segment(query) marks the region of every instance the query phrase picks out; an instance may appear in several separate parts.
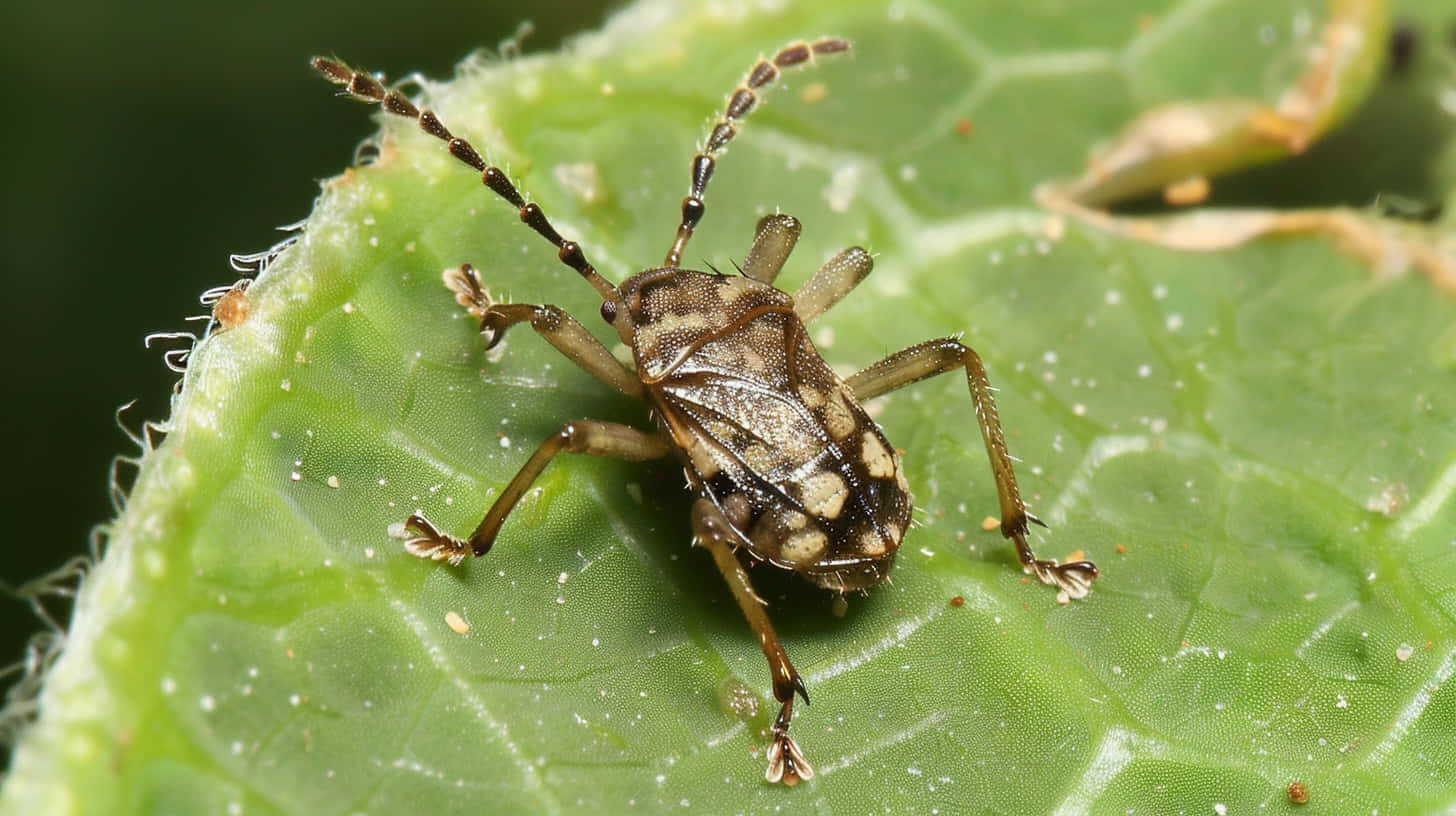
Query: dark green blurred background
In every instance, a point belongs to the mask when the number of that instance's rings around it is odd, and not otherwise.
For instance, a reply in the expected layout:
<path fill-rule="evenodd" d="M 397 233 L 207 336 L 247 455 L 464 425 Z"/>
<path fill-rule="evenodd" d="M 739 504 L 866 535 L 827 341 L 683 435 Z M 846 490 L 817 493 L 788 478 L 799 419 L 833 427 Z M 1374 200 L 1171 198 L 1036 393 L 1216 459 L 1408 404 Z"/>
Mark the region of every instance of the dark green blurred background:
<path fill-rule="evenodd" d="M 129 425 L 166 416 L 175 375 L 164 367 L 160 350 L 144 350 L 142 337 L 153 331 L 183 329 L 183 316 L 200 313 L 199 292 L 235 279 L 227 255 L 263 250 L 283 237 L 273 228 L 307 216 L 320 181 L 349 164 L 355 145 L 373 130 L 367 107 L 344 102 L 306 66 L 309 56 L 326 53 L 396 77 L 416 70 L 433 77 L 449 76 L 455 63 L 476 48 L 493 49 L 526 18 L 536 23 L 524 51 L 550 50 L 572 32 L 598 27 L 618 0 L 538 0 L 530 4 L 430 0 L 409 4 L 358 2 L 203 4 L 171 0 L 141 4 L 106 4 L 95 1 L 22 2 L 0 9 L 5 33 L 0 58 L 9 86 L 3 157 L 5 298 L 12 306 L 2 326 L 6 381 L 20 391 L 4 399 L 6 444 L 11 449 L 3 498 L 9 544 L 0 548 L 0 579 L 12 589 L 87 550 L 88 530 L 111 515 L 106 476 L 111 458 L 131 447 L 112 419 L 117 406 L 137 397 Z M 18 658 L 39 621 L 7 591 L 0 602 L 0 665 Z"/>

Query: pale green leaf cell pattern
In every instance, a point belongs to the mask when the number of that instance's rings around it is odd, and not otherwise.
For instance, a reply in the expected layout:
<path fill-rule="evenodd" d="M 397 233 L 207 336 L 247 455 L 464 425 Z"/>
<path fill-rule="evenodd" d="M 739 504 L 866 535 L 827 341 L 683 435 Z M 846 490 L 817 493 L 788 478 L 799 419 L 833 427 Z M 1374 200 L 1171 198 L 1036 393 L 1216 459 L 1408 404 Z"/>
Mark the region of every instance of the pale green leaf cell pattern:
<path fill-rule="evenodd" d="M 87 582 L 72 634 L 0 798 L 5 813 L 775 813 L 1447 813 L 1456 811 L 1456 439 L 1451 302 L 1416 274 L 1380 278 L 1329 239 L 1262 239 L 1230 252 L 1189 254 L 1112 236 L 1034 207 L 1034 186 L 1079 173 L 1089 151 L 1151 105 L 1223 94 L 1269 101 L 1288 85 L 1329 12 L 1322 3 L 1187 2 L 1085 15 L 1056 2 L 683 11 L 667 4 L 638 4 L 563 55 L 469 64 L 455 83 L 427 85 L 429 104 L 512 174 L 613 280 L 658 261 L 671 238 L 692 144 L 754 55 L 797 38 L 835 32 L 854 39 L 855 55 L 786 76 L 720 164 L 689 260 L 725 266 L 746 250 L 756 218 L 776 209 L 801 217 L 805 235 L 784 278 L 790 289 L 838 248 L 860 242 L 878 255 L 875 275 L 812 331 L 830 361 L 852 369 L 922 339 L 960 332 L 988 360 L 1025 493 L 1052 529 L 1034 540 L 1047 556 L 1083 549 L 1105 569 L 1089 599 L 1066 606 L 1018 572 L 1011 550 L 980 522 L 997 504 L 962 378 L 936 379 L 878 401 L 879 421 L 904 454 L 919 512 L 891 582 L 833 615 L 831 598 L 788 575 L 760 568 L 753 575 L 814 698 L 793 726 L 818 775 L 792 791 L 761 780 L 771 699 L 761 653 L 705 554 L 689 548 L 686 495 L 677 469 L 563 456 L 509 520 L 496 550 L 456 571 L 408 557 L 387 530 L 419 507 L 452 531 L 467 532 L 535 445 L 567 418 L 594 417 L 643 424 L 646 412 L 583 374 L 523 328 L 490 353 L 439 281 L 441 270 L 471 260 L 497 295 L 594 314 L 594 295 L 436 143 L 404 121 L 386 121 L 380 161 L 328 182 L 302 237 L 250 288 L 251 317 L 196 349 L 166 444 L 151 456 L 102 563 Z M 1285 790 L 1299 779 L 1312 801 L 1295 808 Z M 726 702 L 746 687 L 756 711 Z"/>

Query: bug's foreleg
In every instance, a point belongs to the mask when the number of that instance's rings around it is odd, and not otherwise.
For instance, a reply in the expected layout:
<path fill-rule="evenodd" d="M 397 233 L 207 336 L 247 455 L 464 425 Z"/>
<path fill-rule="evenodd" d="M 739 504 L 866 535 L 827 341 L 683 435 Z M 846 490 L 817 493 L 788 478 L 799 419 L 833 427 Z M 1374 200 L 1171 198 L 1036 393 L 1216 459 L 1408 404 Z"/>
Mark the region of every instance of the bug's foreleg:
<path fill-rule="evenodd" d="M 528 322 L 535 331 L 560 352 L 586 372 L 627 396 L 640 396 L 642 392 L 640 380 L 634 372 L 618 361 L 602 343 L 567 312 L 553 305 L 514 304 L 496 303 L 485 289 L 475 268 L 468 263 L 446 273 L 443 280 L 467 312 L 481 320 L 481 333 L 486 336 L 488 347 L 493 347 L 502 340 L 506 331 L 517 323 Z"/>
<path fill-rule="evenodd" d="M 405 530 L 416 535 L 405 543 L 406 550 L 415 556 L 436 560 L 446 560 L 453 565 L 459 565 L 470 552 L 479 557 L 490 550 L 506 517 L 554 457 L 560 452 L 581 453 L 633 461 L 645 461 L 666 456 L 672 450 L 665 438 L 616 423 L 587 419 L 566 422 L 560 429 L 545 440 L 505 488 L 467 541 L 445 534 L 419 513 L 411 514 L 405 524 Z"/>
<path fill-rule="evenodd" d="M 792 216 L 783 214 L 773 214 L 762 217 L 756 225 L 754 242 L 741 269 L 743 275 L 767 284 L 773 285 L 799 238 L 802 228 L 800 222 Z"/>
<path fill-rule="evenodd" d="M 763 601 L 754 591 L 746 571 L 733 550 L 737 536 L 720 510 L 707 498 L 699 498 L 692 508 L 693 531 L 698 544 L 708 549 L 750 625 L 759 637 L 762 649 L 769 664 L 775 697 L 782 705 L 774 723 L 768 755 L 767 780 L 792 785 L 813 776 L 813 770 L 788 732 L 792 718 L 795 693 L 808 703 L 808 694 L 801 677 L 790 661 L 765 610 Z"/>
<path fill-rule="evenodd" d="M 837 254 L 817 270 L 793 295 L 795 313 L 803 323 L 808 324 L 835 305 L 869 275 L 873 268 L 873 257 L 861 247 L 850 247 Z"/>
<path fill-rule="evenodd" d="M 1042 523 L 1027 512 L 1021 497 L 984 364 L 974 350 L 950 337 L 921 343 L 891 355 L 848 378 L 847 383 L 861 401 L 956 368 L 964 368 L 998 492 L 1003 537 L 1014 539 L 1019 558 L 1025 570 L 1034 574 L 1044 583 L 1058 587 L 1072 598 L 1084 598 L 1098 574 L 1096 566 L 1088 560 L 1060 564 L 1055 560 L 1039 560 L 1026 541 L 1030 522 Z"/>

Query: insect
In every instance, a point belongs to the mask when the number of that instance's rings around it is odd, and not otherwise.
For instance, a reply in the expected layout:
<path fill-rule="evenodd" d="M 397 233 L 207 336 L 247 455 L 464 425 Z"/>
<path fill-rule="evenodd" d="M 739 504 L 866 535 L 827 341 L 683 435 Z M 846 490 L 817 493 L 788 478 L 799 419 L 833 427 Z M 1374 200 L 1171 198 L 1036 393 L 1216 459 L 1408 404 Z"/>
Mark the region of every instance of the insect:
<path fill-rule="evenodd" d="M 691 163 L 689 192 L 681 206 L 681 221 L 663 262 L 614 285 L 597 273 L 578 244 L 562 238 L 536 203 L 527 203 L 501 170 L 487 164 L 468 142 L 453 135 L 439 119 L 372 77 L 331 59 L 315 58 L 313 66 L 348 95 L 417 121 L 422 129 L 447 143 L 450 154 L 482 174 L 483 184 L 517 210 L 521 221 L 558 248 L 558 259 L 588 281 L 602 297 L 600 316 L 631 350 L 635 366 L 624 365 L 578 321 L 556 306 L 495 302 L 469 263 L 447 273 L 444 281 L 493 347 L 513 325 L 525 323 L 576 365 L 624 394 L 646 400 L 656 426 L 650 431 L 592 419 L 569 420 L 543 442 L 501 493 L 468 539 L 455 538 L 416 512 L 406 522 L 408 553 L 454 565 L 489 552 L 511 510 L 556 455 L 566 451 L 642 462 L 676 455 L 697 498 L 690 513 L 695 543 L 707 549 L 760 640 L 780 708 L 771 730 L 766 779 L 793 785 L 814 773 L 789 731 L 797 695 L 808 704 L 807 688 L 785 651 L 739 555 L 794 571 L 816 585 L 838 592 L 867 589 L 887 579 L 911 517 L 911 498 L 899 455 L 861 406 L 865 400 L 937 374 L 963 369 L 998 491 L 1002 534 L 1013 540 L 1023 568 L 1072 597 L 1085 597 L 1098 569 L 1089 561 L 1039 560 L 1026 541 L 1031 517 L 1020 496 L 985 368 L 976 352 L 952 338 L 927 341 L 891 355 L 846 379 L 828 368 L 804 328 L 849 293 L 872 271 L 872 257 L 858 246 L 844 250 L 825 263 L 791 296 L 772 286 L 801 234 L 800 222 L 782 213 L 762 218 L 737 276 L 681 268 L 683 252 L 705 212 L 704 195 L 719 158 L 759 99 L 758 92 L 787 69 L 850 50 L 846 39 L 790 43 L 771 58 L 760 57 L 733 92 Z"/>

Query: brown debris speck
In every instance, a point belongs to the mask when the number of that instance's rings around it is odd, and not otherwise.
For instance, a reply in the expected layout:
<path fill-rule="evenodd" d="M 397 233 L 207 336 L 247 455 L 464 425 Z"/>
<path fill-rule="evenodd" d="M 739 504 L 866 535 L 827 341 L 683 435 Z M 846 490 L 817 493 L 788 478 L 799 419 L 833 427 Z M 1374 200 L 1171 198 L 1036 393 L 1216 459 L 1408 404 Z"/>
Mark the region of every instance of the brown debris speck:
<path fill-rule="evenodd" d="M 241 282 L 222 295 L 213 306 L 213 316 L 223 330 L 231 330 L 243 324 L 248 319 L 250 311 L 250 304 L 246 294 L 247 285 Z"/>
<path fill-rule="evenodd" d="M 1295 781 L 1290 783 L 1288 790 L 1288 796 L 1290 801 L 1295 804 L 1307 804 L 1310 798 L 1308 789 L 1303 782 Z"/>

